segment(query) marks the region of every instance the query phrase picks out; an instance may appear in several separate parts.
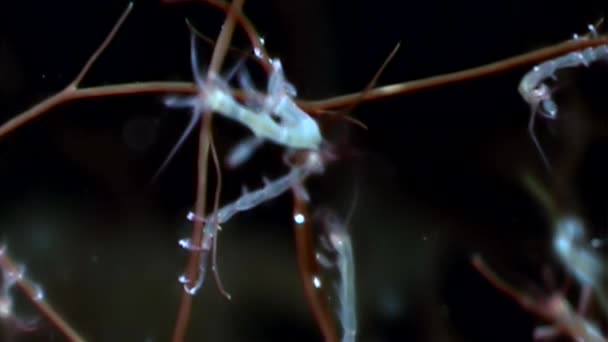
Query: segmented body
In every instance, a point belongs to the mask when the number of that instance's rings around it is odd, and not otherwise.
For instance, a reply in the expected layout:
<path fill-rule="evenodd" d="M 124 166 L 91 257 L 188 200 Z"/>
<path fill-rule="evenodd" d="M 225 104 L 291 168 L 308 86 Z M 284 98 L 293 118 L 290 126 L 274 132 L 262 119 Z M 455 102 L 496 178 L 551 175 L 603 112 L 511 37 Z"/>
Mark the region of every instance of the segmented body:
<path fill-rule="evenodd" d="M 303 165 L 299 166 L 293 167 L 289 173 L 273 181 L 265 181 L 265 185 L 260 189 L 249 192 L 244 192 L 240 198 L 222 207 L 215 213 L 211 214 L 205 218 L 196 217 L 192 212 L 187 216 L 191 220 L 202 220 L 204 223 L 204 237 L 200 246 L 192 246 L 189 241 L 182 240 L 180 243 L 184 248 L 200 251 L 199 276 L 192 287 L 187 288 L 187 281 L 183 279 L 185 289 L 188 293 L 195 294 L 203 284 L 208 263 L 208 258 L 213 246 L 213 242 L 216 237 L 219 225 L 225 223 L 237 213 L 249 210 L 265 202 L 275 198 L 286 192 L 298 184 L 308 176 L 314 173 L 324 172 L 322 162 L 316 152 L 310 152 L 308 158 Z"/>
<path fill-rule="evenodd" d="M 524 100 L 529 103 L 533 111 L 540 109 L 540 114 L 550 118 L 555 118 L 558 113 L 557 106 L 551 96 L 551 92 L 548 86 L 543 82 L 550 78 L 555 78 L 555 74 L 558 70 L 568 68 L 577 67 L 582 65 L 587 67 L 591 64 L 599 60 L 608 59 L 608 45 L 602 45 L 597 47 L 590 47 L 580 51 L 576 51 L 544 62 L 536 66 L 521 79 L 519 86 L 519 91 Z"/>

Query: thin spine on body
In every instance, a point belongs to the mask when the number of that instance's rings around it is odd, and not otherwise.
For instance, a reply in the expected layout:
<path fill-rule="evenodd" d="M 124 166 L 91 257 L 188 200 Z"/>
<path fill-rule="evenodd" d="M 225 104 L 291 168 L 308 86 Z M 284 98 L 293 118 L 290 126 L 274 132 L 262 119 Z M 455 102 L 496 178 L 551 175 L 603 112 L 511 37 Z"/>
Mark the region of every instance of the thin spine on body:
<path fill-rule="evenodd" d="M 321 215 L 326 232 L 327 240 L 331 246 L 336 255 L 335 263 L 338 269 L 340 280 L 337 289 L 339 302 L 338 317 L 342 326 L 343 332 L 342 342 L 351 342 L 355 341 L 357 333 L 356 299 L 355 282 L 355 275 L 354 256 L 351 239 L 346 226 L 331 210 L 322 210 Z"/>
<path fill-rule="evenodd" d="M 537 113 L 545 117 L 552 119 L 556 119 L 558 114 L 558 107 L 552 97 L 552 91 L 544 81 L 550 78 L 555 79 L 555 74 L 558 70 L 562 69 L 578 67 L 582 65 L 586 67 L 599 60 L 608 59 L 608 44 L 595 47 L 590 47 L 580 51 L 575 51 L 559 57 L 549 60 L 537 65 L 521 79 L 518 89 L 520 94 L 525 101 L 530 105 L 531 113 L 528 125 L 528 129 L 534 144 L 538 150 L 545 165 L 549 170 L 550 164 L 534 131 L 536 118 Z M 596 28 L 592 25 L 588 25 L 592 37 L 597 36 Z M 574 34 L 574 39 L 587 39 L 584 37 L 580 37 Z"/>

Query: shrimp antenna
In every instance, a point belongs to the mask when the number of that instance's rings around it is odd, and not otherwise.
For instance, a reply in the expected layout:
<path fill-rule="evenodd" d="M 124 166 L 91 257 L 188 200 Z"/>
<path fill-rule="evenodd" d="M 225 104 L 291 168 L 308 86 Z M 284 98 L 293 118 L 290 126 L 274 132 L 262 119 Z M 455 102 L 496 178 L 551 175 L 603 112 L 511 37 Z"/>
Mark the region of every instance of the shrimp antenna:
<path fill-rule="evenodd" d="M 168 155 L 152 178 L 151 183 L 154 183 L 166 168 L 170 162 L 171 162 L 178 151 L 183 145 L 198 122 L 201 116 L 201 109 L 199 105 L 196 105 L 196 101 L 185 101 L 185 103 L 192 105 L 193 109 L 190 120 L 184 132 L 172 148 Z M 193 30 L 191 33 L 191 38 L 190 42 L 191 46 L 191 61 L 194 78 L 198 88 L 202 90 L 205 86 L 201 72 L 198 66 L 196 44 L 196 36 Z"/>
<path fill-rule="evenodd" d="M 535 127 L 536 118 L 537 114 L 537 108 L 532 108 L 530 118 L 528 124 L 528 131 L 531 138 L 534 144 L 540 155 L 544 165 L 547 171 L 551 172 L 551 166 L 549 161 L 536 134 Z"/>
<path fill-rule="evenodd" d="M 173 159 L 178 151 L 183 145 L 185 141 L 192 131 L 198 122 L 200 118 L 200 112 L 196 111 L 192 113 L 192 114 L 189 122 L 184 132 L 180 137 L 173 147 L 157 171 L 152 178 L 151 183 L 155 183 L 158 178 L 166 168 Z"/>
<path fill-rule="evenodd" d="M 193 76 L 198 87 L 200 88 L 204 88 L 204 82 L 202 77 L 202 73 L 199 67 L 198 62 L 197 55 L 198 55 L 196 47 L 196 35 L 195 31 L 191 31 L 191 36 L 190 40 L 191 48 L 191 55 L 190 53 L 191 61 L 191 65 L 193 73 Z"/>
<path fill-rule="evenodd" d="M 254 57 L 250 54 L 238 48 L 230 47 L 229 50 L 230 52 L 238 54 L 241 58 L 237 62 L 227 73 L 225 77 L 224 77 L 227 81 L 232 79 L 235 75 L 238 70 L 242 67 L 247 59 L 253 59 Z M 189 19 L 185 19 L 186 23 L 191 33 L 196 36 L 196 37 L 213 46 L 217 43 L 214 40 L 208 37 L 198 30 L 194 26 Z M 193 70 L 195 70 L 194 67 L 196 56 L 191 56 L 193 65 Z M 194 42 L 192 42 L 192 46 L 193 45 L 191 54 L 197 54 L 194 50 Z M 194 36 L 191 38 L 194 39 Z M 200 71 L 197 72 L 200 74 Z"/>
<path fill-rule="evenodd" d="M 191 23 L 189 19 L 186 18 L 185 21 L 188 28 L 191 32 L 195 33 L 197 37 L 206 43 L 212 46 L 215 46 L 216 42 L 211 38 L 207 36 L 201 32 Z M 252 60 L 258 60 L 252 54 L 244 50 L 231 46 L 229 48 L 229 52 L 234 53 Z"/>

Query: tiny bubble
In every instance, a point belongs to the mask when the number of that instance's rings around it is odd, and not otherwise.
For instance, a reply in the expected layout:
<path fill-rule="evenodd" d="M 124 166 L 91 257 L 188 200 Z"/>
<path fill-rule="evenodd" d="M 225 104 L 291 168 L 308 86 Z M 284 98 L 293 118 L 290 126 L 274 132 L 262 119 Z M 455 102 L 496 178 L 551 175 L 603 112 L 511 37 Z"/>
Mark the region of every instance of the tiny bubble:
<path fill-rule="evenodd" d="M 183 284 L 187 284 L 188 282 L 188 280 L 186 276 L 182 274 L 178 278 L 179 283 Z"/>
<path fill-rule="evenodd" d="M 198 221 L 202 222 L 205 220 L 201 218 L 201 217 L 194 213 L 195 212 L 190 211 L 187 215 L 187 219 L 190 221 Z"/>
<path fill-rule="evenodd" d="M 197 251 L 201 248 L 191 243 L 191 240 L 188 238 L 183 238 L 185 239 L 180 239 L 178 242 L 179 245 L 183 248 L 190 251 Z"/>
<path fill-rule="evenodd" d="M 316 276 L 314 276 L 313 279 L 313 283 L 315 287 L 316 288 L 318 289 L 322 287 L 322 284 L 320 279 Z"/>
<path fill-rule="evenodd" d="M 305 216 L 303 214 L 299 213 L 298 213 L 294 215 L 294 219 L 295 223 L 299 224 L 303 224 L 305 221 Z"/>

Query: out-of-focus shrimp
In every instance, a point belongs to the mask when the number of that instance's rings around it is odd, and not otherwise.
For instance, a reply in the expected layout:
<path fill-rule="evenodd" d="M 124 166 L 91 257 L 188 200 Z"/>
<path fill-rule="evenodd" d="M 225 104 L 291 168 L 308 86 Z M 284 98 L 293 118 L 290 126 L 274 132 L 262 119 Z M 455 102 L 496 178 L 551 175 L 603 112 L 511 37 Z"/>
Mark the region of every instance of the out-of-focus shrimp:
<path fill-rule="evenodd" d="M 340 276 L 340 281 L 337 287 L 339 302 L 338 317 L 342 326 L 343 332 L 342 342 L 354 342 L 357 334 L 356 296 L 355 285 L 355 272 L 354 257 L 351 239 L 345 223 L 340 220 L 333 211 L 326 209 L 316 213 L 322 221 L 325 228 L 327 240 L 329 243 L 329 248 L 335 252 L 336 256 L 335 262 Z M 330 264 L 332 262 L 327 261 L 323 263 Z"/>

